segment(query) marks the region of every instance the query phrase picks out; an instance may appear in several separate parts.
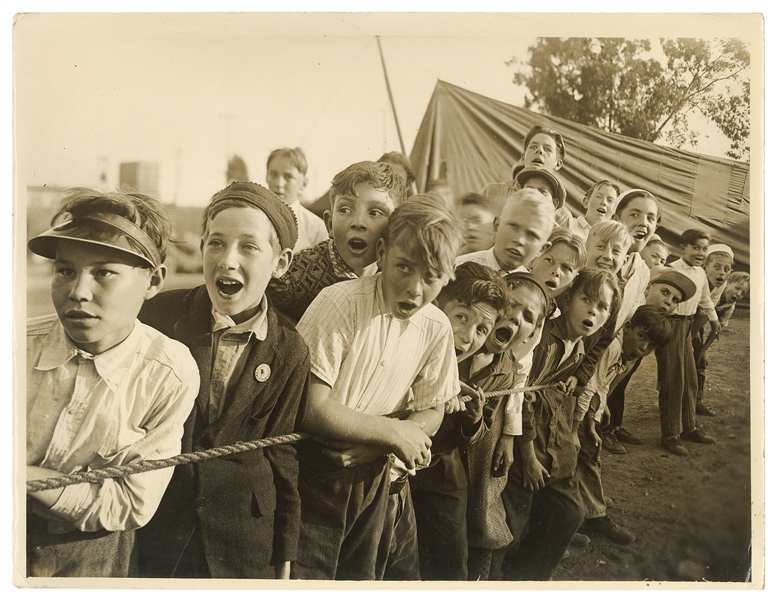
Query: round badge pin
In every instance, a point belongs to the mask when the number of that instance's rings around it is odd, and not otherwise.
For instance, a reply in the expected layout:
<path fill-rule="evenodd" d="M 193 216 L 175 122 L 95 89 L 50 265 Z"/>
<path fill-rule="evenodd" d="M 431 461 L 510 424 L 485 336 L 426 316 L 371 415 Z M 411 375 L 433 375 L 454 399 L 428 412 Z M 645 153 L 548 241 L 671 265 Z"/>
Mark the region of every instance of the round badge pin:
<path fill-rule="evenodd" d="M 255 377 L 258 382 L 264 382 L 268 380 L 271 373 L 271 370 L 268 364 L 260 364 L 255 370 Z"/>

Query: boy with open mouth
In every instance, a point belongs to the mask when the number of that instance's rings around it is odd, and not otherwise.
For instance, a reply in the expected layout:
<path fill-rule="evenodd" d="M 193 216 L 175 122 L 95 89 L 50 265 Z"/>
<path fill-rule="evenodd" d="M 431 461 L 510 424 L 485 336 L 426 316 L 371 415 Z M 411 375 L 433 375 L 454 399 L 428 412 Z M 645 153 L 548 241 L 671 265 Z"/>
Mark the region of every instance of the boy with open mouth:
<path fill-rule="evenodd" d="M 592 226 L 600 222 L 612 219 L 617 205 L 617 200 L 621 193 L 620 188 L 617 184 L 609 180 L 600 180 L 592 185 L 586 192 L 583 198 L 582 203 L 586 212 L 571 221 L 569 227 L 571 231 L 585 240 Z"/>
<path fill-rule="evenodd" d="M 389 164 L 364 161 L 349 166 L 334 177 L 330 191 L 330 208 L 324 212 L 324 221 L 330 237 L 313 247 L 295 254 L 293 264 L 281 277 L 270 281 L 267 293 L 277 308 L 297 322 L 321 290 L 335 283 L 377 273 L 376 254 L 378 240 L 384 235 L 390 214 L 405 200 L 405 187 L 400 176 Z"/>
<path fill-rule="evenodd" d="M 271 191 L 253 182 L 234 182 L 214 195 L 205 209 L 201 245 L 205 284 L 192 290 L 173 290 L 146 302 L 139 318 L 183 343 L 191 350 L 204 380 L 184 430 L 182 450 L 189 452 L 292 433 L 308 392 L 309 355 L 306 344 L 290 323 L 276 312 L 265 293 L 269 279 L 280 277 L 288 269 L 297 237 L 297 225 L 293 210 Z M 156 517 L 138 534 L 142 575 L 152 577 L 195 577 L 268 579 L 289 578 L 291 564 L 296 558 L 301 503 L 297 489 L 298 468 L 293 445 L 280 445 L 177 467 Z"/>

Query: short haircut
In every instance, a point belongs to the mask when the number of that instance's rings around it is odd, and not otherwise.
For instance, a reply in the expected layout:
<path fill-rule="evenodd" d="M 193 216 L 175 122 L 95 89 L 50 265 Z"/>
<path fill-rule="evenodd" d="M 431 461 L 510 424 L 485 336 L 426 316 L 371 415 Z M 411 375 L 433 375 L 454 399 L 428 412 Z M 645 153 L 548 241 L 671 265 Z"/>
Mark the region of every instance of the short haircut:
<path fill-rule="evenodd" d="M 712 261 L 716 259 L 720 260 L 724 259 L 728 260 L 729 264 L 733 265 L 734 261 L 733 257 L 729 253 L 722 251 L 716 251 L 708 254 L 705 259 L 705 266 L 712 262 Z"/>
<path fill-rule="evenodd" d="M 651 193 L 645 190 L 638 190 L 624 192 L 622 197 L 616 206 L 614 215 L 615 213 L 619 218 L 623 211 L 635 200 L 639 198 L 645 198 L 653 200 L 657 206 L 656 222 L 660 224 L 662 215 L 661 210 L 661 205 L 657 198 Z"/>
<path fill-rule="evenodd" d="M 749 290 L 750 284 L 750 274 L 746 272 L 742 271 L 736 271 L 732 272 L 728 279 L 728 285 L 734 285 L 738 284 L 743 285 L 747 285 Z"/>
<path fill-rule="evenodd" d="M 680 237 L 680 245 L 692 245 L 696 243 L 702 239 L 711 240 L 710 234 L 703 230 L 697 229 L 688 229 L 683 232 Z"/>
<path fill-rule="evenodd" d="M 562 160 L 565 156 L 565 147 L 562 135 L 558 132 L 550 128 L 538 125 L 534 125 L 529 131 L 524 141 L 524 154 L 532 138 L 539 134 L 545 134 L 550 136 L 556 143 L 558 157 L 559 156 Z"/>
<path fill-rule="evenodd" d="M 664 347 L 668 345 L 672 336 L 672 327 L 668 316 L 664 310 L 655 306 L 649 305 L 643 305 L 638 307 L 630 320 L 631 326 L 644 328 L 648 337 L 652 343 L 659 347 Z"/>
<path fill-rule="evenodd" d="M 355 195 L 355 186 L 362 184 L 368 184 L 377 190 L 386 192 L 397 207 L 406 200 L 405 187 L 400 176 L 393 170 L 389 164 L 383 162 L 363 161 L 349 166 L 335 175 L 331 182 L 332 186 L 329 193 L 330 207 L 334 208 L 334 203 L 337 196 L 347 194 Z"/>
<path fill-rule="evenodd" d="M 209 222 L 215 218 L 219 213 L 229 208 L 250 208 L 261 212 L 265 212 L 253 203 L 248 200 L 244 200 L 239 198 L 228 198 L 220 200 L 216 203 L 213 203 L 218 193 L 211 198 L 209 203 L 204 212 L 202 226 L 202 233 L 203 237 L 207 235 Z M 274 226 L 270 228 L 270 241 L 275 257 L 279 256 L 283 250 L 280 243 L 280 239 Z"/>
<path fill-rule="evenodd" d="M 489 267 L 472 262 L 465 262 L 457 267 L 454 274 L 455 278 L 442 288 L 438 296 L 437 303 L 440 307 L 451 301 L 457 301 L 469 307 L 482 303 L 493 307 L 499 314 L 503 313 L 508 304 L 509 294 L 504 282 L 497 272 Z"/>
<path fill-rule="evenodd" d="M 162 263 L 166 258 L 168 246 L 172 236 L 172 228 L 169 217 L 162 204 L 156 199 L 127 188 L 114 192 L 99 192 L 86 188 L 71 188 L 62 200 L 56 214 L 51 221 L 52 225 L 60 220 L 65 213 L 69 213 L 74 218 L 86 217 L 96 213 L 114 213 L 133 223 L 145 233 L 157 247 Z M 91 237 L 97 240 L 102 239 L 106 232 L 99 222 L 85 221 L 84 227 Z M 139 253 L 145 255 L 143 248 L 127 235 L 127 242 Z"/>
<path fill-rule="evenodd" d="M 530 188 L 524 188 L 510 193 L 506 199 L 502 211 L 503 213 L 508 206 L 519 204 L 527 209 L 552 221 L 555 222 L 555 209 L 553 202 L 536 189 Z"/>
<path fill-rule="evenodd" d="M 271 152 L 268 158 L 266 168 L 269 169 L 272 160 L 277 157 L 288 158 L 292 164 L 302 175 L 306 175 L 308 164 L 305 155 L 301 148 L 298 147 L 293 149 L 289 148 L 283 148 L 277 149 Z"/>
<path fill-rule="evenodd" d="M 613 291 L 612 302 L 610 306 L 610 315 L 617 314 L 620 307 L 621 297 L 620 289 L 617 281 L 614 276 L 610 271 L 599 268 L 591 268 L 587 267 L 580 270 L 577 277 L 570 288 L 567 293 L 567 298 L 571 300 L 574 294 L 581 292 L 593 300 L 598 301 L 603 299 L 602 292 L 605 286 L 609 286 Z"/>
<path fill-rule="evenodd" d="M 508 274 L 504 279 L 507 288 L 511 291 L 519 289 L 527 289 L 536 294 L 540 301 L 540 318 L 537 325 L 540 325 L 542 320 L 548 315 L 549 309 L 549 303 L 547 291 L 543 289 L 540 283 L 525 277 L 511 277 L 512 274 Z M 509 314 L 517 305 L 517 303 L 510 294 L 508 298 L 508 303 L 504 314 Z"/>
<path fill-rule="evenodd" d="M 399 206 L 390 216 L 385 234 L 387 248 L 396 245 L 401 245 L 420 259 L 435 273 L 453 278 L 454 274 L 454 260 L 463 242 L 458 221 L 450 209 L 436 199 L 425 194 L 418 194 Z"/>
<path fill-rule="evenodd" d="M 600 188 L 605 186 L 609 186 L 616 190 L 616 197 L 620 196 L 621 192 L 620 188 L 617 184 L 610 180 L 605 179 L 596 182 L 586 191 L 584 195 L 584 199 L 590 199 L 593 194 Z"/>
<path fill-rule="evenodd" d="M 550 251 L 556 244 L 565 244 L 572 250 L 575 256 L 574 267 L 579 269 L 585 266 L 587 261 L 587 253 L 585 247 L 585 243 L 581 237 L 573 233 L 568 229 L 563 227 L 559 227 L 553 230 L 548 240 L 550 245 L 545 252 Z"/>
<path fill-rule="evenodd" d="M 376 162 L 380 162 L 398 165 L 405 169 L 407 176 L 407 181 L 406 185 L 409 187 L 416 179 L 416 174 L 409 160 L 403 153 L 392 151 L 383 154 Z"/>
<path fill-rule="evenodd" d="M 622 242 L 625 248 L 629 248 L 633 243 L 633 238 L 629 232 L 628 228 L 623 222 L 615 220 L 605 220 L 593 225 L 588 234 L 588 240 L 593 236 L 597 237 L 601 241 L 610 243 L 618 241 Z"/>
<path fill-rule="evenodd" d="M 658 238 L 652 238 L 646 243 L 645 248 L 646 248 L 652 245 L 656 245 L 661 247 L 664 248 L 669 253 L 669 249 L 662 239 Z"/>

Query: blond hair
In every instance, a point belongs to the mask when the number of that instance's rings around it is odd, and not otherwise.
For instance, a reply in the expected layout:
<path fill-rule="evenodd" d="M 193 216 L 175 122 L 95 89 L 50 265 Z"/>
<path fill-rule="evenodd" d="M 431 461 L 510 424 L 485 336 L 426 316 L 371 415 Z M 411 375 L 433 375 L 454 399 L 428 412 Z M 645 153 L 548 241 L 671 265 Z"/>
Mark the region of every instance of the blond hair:
<path fill-rule="evenodd" d="M 615 220 L 605 220 L 594 225 L 590 230 L 588 236 L 589 241 L 593 235 L 601 241 L 610 243 L 617 242 L 621 242 L 624 247 L 629 248 L 634 242 L 633 238 L 629 232 L 628 228 L 623 222 Z"/>

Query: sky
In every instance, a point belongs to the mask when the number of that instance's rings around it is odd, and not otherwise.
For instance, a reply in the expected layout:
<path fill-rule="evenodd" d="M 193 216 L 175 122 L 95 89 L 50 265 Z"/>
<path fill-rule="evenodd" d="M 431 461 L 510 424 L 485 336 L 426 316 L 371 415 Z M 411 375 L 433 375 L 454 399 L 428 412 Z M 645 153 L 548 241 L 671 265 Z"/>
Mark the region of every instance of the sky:
<path fill-rule="evenodd" d="M 514 57 L 522 61 L 539 34 L 614 35 L 634 27 L 635 35 L 713 33 L 720 24 L 690 19 L 681 29 L 655 18 L 652 31 L 646 19 L 586 20 L 536 15 L 473 14 L 465 15 L 147 14 L 26 14 L 17 19 L 14 31 L 14 60 L 18 186 L 89 186 L 113 189 L 118 183 L 121 162 L 152 162 L 160 164 L 159 193 L 162 201 L 201 207 L 224 184 L 227 159 L 235 153 L 245 159 L 251 179 L 264 184 L 266 158 L 274 148 L 300 146 L 309 160 L 307 200 L 326 192 L 333 174 L 355 161 L 378 158 L 384 151 L 400 149 L 375 37 L 379 34 L 405 145 L 408 156 L 438 78 L 510 104 L 523 106 L 525 90 L 512 83 L 515 67 L 505 63 Z M 712 124 L 698 123 L 704 131 L 697 151 L 722 157 L 728 145 Z"/>

